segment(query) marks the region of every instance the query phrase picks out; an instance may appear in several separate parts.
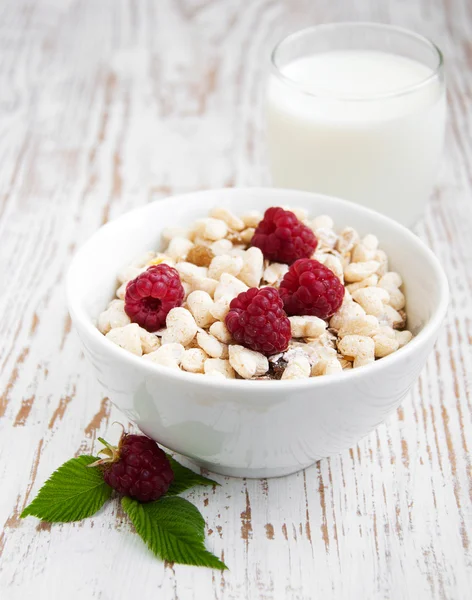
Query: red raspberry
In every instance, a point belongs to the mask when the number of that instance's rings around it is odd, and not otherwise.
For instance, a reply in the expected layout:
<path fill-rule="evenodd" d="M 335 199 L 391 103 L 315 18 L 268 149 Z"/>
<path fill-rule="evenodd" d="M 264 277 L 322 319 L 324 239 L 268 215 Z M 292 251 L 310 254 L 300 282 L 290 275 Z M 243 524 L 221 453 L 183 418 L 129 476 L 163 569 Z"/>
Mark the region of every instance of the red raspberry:
<path fill-rule="evenodd" d="M 123 434 L 120 441 L 118 448 L 113 447 L 100 440 L 108 447 L 103 452 L 109 455 L 110 459 L 102 459 L 101 463 L 105 482 L 121 494 L 128 496 L 142 502 L 154 501 L 166 493 L 174 478 L 170 463 L 164 451 L 152 440 L 146 436 Z"/>
<path fill-rule="evenodd" d="M 181 305 L 184 297 L 184 292 L 178 272 L 173 268 L 165 264 L 158 264 L 150 267 L 133 280 L 128 283 L 125 296 L 125 311 L 131 320 L 152 333 L 164 325 L 167 315 L 171 309 Z"/>
<path fill-rule="evenodd" d="M 288 315 L 312 315 L 326 320 L 339 309 L 343 301 L 345 289 L 339 279 L 332 271 L 316 260 L 308 259 L 299 259 L 291 266 L 281 282 L 279 292 L 284 304 L 284 308 Z"/>
<path fill-rule="evenodd" d="M 317 246 L 317 240 L 311 229 L 299 221 L 293 212 L 277 207 L 267 209 L 262 220 L 257 227 L 253 236 L 251 244 L 259 248 L 267 260 L 288 264 L 292 264 L 295 260 L 312 256 Z"/>
<path fill-rule="evenodd" d="M 276 289 L 267 287 L 262 289 L 251 288 L 246 292 L 241 293 L 231 301 L 230 308 L 225 320 L 226 325 L 236 342 L 246 347 L 264 354 L 268 356 L 286 350 L 291 338 L 291 331 L 290 322 L 284 310 L 282 301 Z"/>

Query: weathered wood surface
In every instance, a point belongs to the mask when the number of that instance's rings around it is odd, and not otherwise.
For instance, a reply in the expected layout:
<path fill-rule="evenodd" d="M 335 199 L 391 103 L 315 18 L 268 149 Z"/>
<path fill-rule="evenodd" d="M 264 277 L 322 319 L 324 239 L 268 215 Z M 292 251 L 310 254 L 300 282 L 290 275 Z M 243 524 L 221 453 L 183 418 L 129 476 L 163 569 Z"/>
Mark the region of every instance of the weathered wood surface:
<path fill-rule="evenodd" d="M 88 0 L 4 0 L 0 6 L 0 304 L 0 484 L 0 595 L 3 600 L 45 598 L 312 599 L 469 599 L 472 587 L 471 357 L 472 317 L 472 113 L 472 4 L 467 0 L 367 0 L 328 2 L 321 0 Z M 19 521 L 18 514 L 53 469 L 75 453 L 91 450 L 98 435 L 118 436 L 111 424 L 121 415 L 102 398 L 74 333 L 65 307 L 64 276 L 73 251 L 103 223 L 131 208 L 172 193 L 203 188 L 267 182 L 260 123 L 262 76 L 270 47 L 282 34 L 309 23 L 348 19 L 384 21 L 406 26 L 432 37 L 445 51 L 450 97 L 450 126 L 438 187 L 418 234 L 432 247 L 448 271 L 452 292 L 451 309 L 437 347 L 413 392 L 398 413 L 354 449 L 293 476 L 275 480 L 248 481 L 217 478 L 223 485 L 213 492 L 196 491 L 188 495 L 202 511 L 208 524 L 208 547 L 227 562 L 231 570 L 225 573 L 161 564 L 146 551 L 121 514 L 110 507 L 85 523 L 41 528 L 34 519 Z"/>

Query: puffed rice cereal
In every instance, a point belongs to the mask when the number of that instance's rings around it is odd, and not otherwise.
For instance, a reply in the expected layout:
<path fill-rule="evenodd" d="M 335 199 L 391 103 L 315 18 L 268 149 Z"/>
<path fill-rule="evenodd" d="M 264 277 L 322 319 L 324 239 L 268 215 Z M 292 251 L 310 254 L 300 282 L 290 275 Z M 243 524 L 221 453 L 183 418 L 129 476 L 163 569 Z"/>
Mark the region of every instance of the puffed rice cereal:
<path fill-rule="evenodd" d="M 263 216 L 256 210 L 238 216 L 226 208 L 215 206 L 208 215 L 188 227 L 165 228 L 162 233 L 163 249 L 147 251 L 117 273 L 116 296 L 97 318 L 97 328 L 109 340 L 127 351 L 158 365 L 218 379 L 279 380 L 297 380 L 334 374 L 373 363 L 399 350 L 412 339 L 413 335 L 407 328 L 406 301 L 401 275 L 390 269 L 388 256 L 381 247 L 381 242 L 372 232 L 362 236 L 353 228 L 347 226 L 338 231 L 329 215 L 309 216 L 303 208 L 287 208 L 317 237 L 318 245 L 310 258 L 319 261 L 336 276 L 344 287 L 344 298 L 339 309 L 326 320 L 311 315 L 297 314 L 289 317 L 292 340 L 284 352 L 267 356 L 235 342 L 225 322 L 232 300 L 250 288 L 279 287 L 290 265 L 268 260 L 259 247 L 251 246 L 251 241 Z M 168 311 L 161 330 L 150 332 L 131 320 L 126 311 L 126 292 L 128 284 L 152 266 L 163 263 L 175 268 L 184 291 L 184 302 Z"/>

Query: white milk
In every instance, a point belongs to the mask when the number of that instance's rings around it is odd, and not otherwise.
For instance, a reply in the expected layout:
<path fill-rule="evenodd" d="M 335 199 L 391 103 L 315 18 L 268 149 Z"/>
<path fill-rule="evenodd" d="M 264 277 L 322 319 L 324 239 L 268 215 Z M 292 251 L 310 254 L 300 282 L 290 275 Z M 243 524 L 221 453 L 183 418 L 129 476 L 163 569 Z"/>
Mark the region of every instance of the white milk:
<path fill-rule="evenodd" d="M 282 68 L 282 75 L 290 79 L 292 84 L 271 74 L 268 91 L 268 146 L 273 180 L 276 186 L 314 191 L 352 200 L 382 212 L 407 225 L 412 225 L 421 214 L 434 183 L 443 141 L 446 109 L 444 85 L 436 78 L 412 91 L 381 98 L 381 94 L 393 94 L 423 81 L 433 72 L 423 64 L 397 55 L 374 51 L 347 50 L 322 53 L 298 59 Z"/>

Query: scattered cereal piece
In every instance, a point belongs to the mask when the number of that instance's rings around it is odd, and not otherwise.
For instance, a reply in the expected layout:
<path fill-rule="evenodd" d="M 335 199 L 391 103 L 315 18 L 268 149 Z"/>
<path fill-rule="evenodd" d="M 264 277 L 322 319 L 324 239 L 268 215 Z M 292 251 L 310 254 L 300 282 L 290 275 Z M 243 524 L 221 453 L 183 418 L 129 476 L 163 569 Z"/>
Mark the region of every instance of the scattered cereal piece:
<path fill-rule="evenodd" d="M 327 375 L 334 374 L 342 372 L 343 368 L 339 360 L 337 358 L 326 362 L 325 367 L 325 373 L 323 374 Z"/>
<path fill-rule="evenodd" d="M 366 278 L 357 282 L 349 284 L 345 288 L 352 294 L 357 290 L 362 288 L 369 287 L 373 287 L 377 286 L 379 278 L 377 274 L 373 274 Z"/>
<path fill-rule="evenodd" d="M 298 347 L 294 347 L 283 357 L 290 361 L 291 352 L 301 352 L 307 356 L 311 365 L 313 365 L 320 361 L 328 362 L 337 357 L 337 353 L 334 345 L 334 341 L 328 341 L 326 338 L 326 333 L 313 341 L 309 342 L 304 345 L 298 344 Z"/>
<path fill-rule="evenodd" d="M 284 276 L 289 270 L 289 266 L 285 264 L 279 263 L 270 263 L 265 269 L 263 275 L 263 280 L 271 285 L 275 285 L 280 283 Z"/>
<path fill-rule="evenodd" d="M 176 268 L 182 281 L 187 281 L 185 282 L 192 283 L 196 279 L 200 279 L 207 276 L 208 269 L 204 267 L 199 267 L 191 263 L 183 261 L 178 263 L 175 268 Z"/>
<path fill-rule="evenodd" d="M 396 332 L 393 328 L 388 325 L 381 325 L 379 328 L 377 333 L 382 334 L 380 335 L 386 336 L 392 338 L 396 338 Z"/>
<path fill-rule="evenodd" d="M 229 361 L 232 367 L 242 378 L 247 379 L 264 375 L 269 369 L 269 365 L 267 357 L 260 353 L 251 350 L 239 345 L 229 345 Z"/>
<path fill-rule="evenodd" d="M 358 335 L 371 337 L 379 332 L 379 321 L 375 316 L 371 315 L 362 316 L 346 319 L 342 324 L 338 332 L 338 336 L 341 338 L 347 335 Z"/>
<path fill-rule="evenodd" d="M 335 330 L 339 330 L 347 319 L 365 315 L 365 311 L 360 304 L 353 301 L 348 291 L 346 291 L 343 303 L 340 308 L 331 318 L 329 322 L 330 327 Z"/>
<path fill-rule="evenodd" d="M 213 358 L 226 358 L 228 355 L 228 349 L 227 345 L 222 343 L 212 335 L 204 331 L 199 331 L 197 334 L 197 342 L 201 349 L 209 356 Z"/>
<path fill-rule="evenodd" d="M 216 321 L 211 325 L 208 332 L 221 342 L 225 344 L 229 344 L 232 340 L 232 337 L 225 324 L 223 321 Z"/>
<path fill-rule="evenodd" d="M 306 209 L 299 207 L 289 207 L 285 206 L 284 208 L 287 210 L 291 211 L 296 216 L 298 220 L 303 221 L 307 219 L 308 215 Z"/>
<path fill-rule="evenodd" d="M 401 331 L 395 330 L 394 333 L 397 340 L 399 344 L 399 348 L 400 348 L 406 345 L 412 339 L 413 335 L 410 331 L 406 330 Z"/>
<path fill-rule="evenodd" d="M 118 327 L 111 330 L 105 336 L 114 343 L 124 349 L 138 356 L 142 356 L 142 347 L 140 335 L 140 328 L 137 324 L 133 323 L 122 327 Z"/>
<path fill-rule="evenodd" d="M 121 284 L 126 283 L 130 281 L 135 278 L 146 270 L 146 267 L 137 267 L 132 265 L 120 270 L 117 277 L 119 283 Z"/>
<path fill-rule="evenodd" d="M 191 342 L 197 333 L 197 325 L 193 316 L 190 311 L 182 307 L 175 307 L 168 312 L 166 319 L 166 329 L 164 329 L 161 339 L 163 345 L 171 343 L 177 343 L 186 346 Z"/>
<path fill-rule="evenodd" d="M 375 258 L 378 246 L 378 240 L 376 236 L 369 234 L 362 239 L 354 248 L 351 255 L 351 262 L 355 263 L 360 262 L 365 262 L 374 260 Z"/>
<path fill-rule="evenodd" d="M 211 246 L 213 242 L 210 240 L 199 235 L 194 232 L 191 232 L 191 239 L 195 245 L 208 247 L 212 247 Z"/>
<path fill-rule="evenodd" d="M 211 262 L 208 271 L 208 276 L 218 281 L 224 272 L 237 277 L 243 268 L 243 258 L 239 256 L 232 256 L 225 254 L 221 255 L 215 256 Z"/>
<path fill-rule="evenodd" d="M 223 375 L 226 379 L 235 379 L 235 372 L 230 363 L 227 359 L 214 358 L 210 358 L 205 361 L 204 366 L 204 373 L 207 375 L 212 375 L 219 374 Z"/>
<path fill-rule="evenodd" d="M 325 228 L 321 227 L 323 228 L 318 228 L 314 230 L 315 235 L 318 240 L 319 244 L 319 248 L 326 248 L 332 249 L 335 247 L 337 240 L 337 235 L 331 228 Z"/>
<path fill-rule="evenodd" d="M 351 252 L 354 247 L 359 241 L 359 235 L 356 230 L 351 227 L 345 227 L 340 233 L 336 244 L 336 248 L 340 253 L 345 254 Z"/>
<path fill-rule="evenodd" d="M 384 274 L 388 272 L 388 258 L 386 253 L 382 250 L 377 250 L 376 254 L 375 255 L 375 259 L 378 263 L 379 261 L 379 266 L 376 271 L 376 272 L 379 276 L 383 276 Z"/>
<path fill-rule="evenodd" d="M 193 286 L 187 282 L 183 281 L 182 282 L 182 286 L 184 290 L 184 299 L 186 299 L 193 289 Z"/>
<path fill-rule="evenodd" d="M 324 320 L 314 316 L 310 316 L 293 316 L 289 317 L 291 328 L 292 337 L 297 338 L 317 338 L 326 331 L 327 324 Z"/>
<path fill-rule="evenodd" d="M 263 218 L 263 214 L 257 211 L 251 211 L 241 216 L 241 218 L 246 228 L 250 227 L 255 228 L 257 227 L 259 223 Z"/>
<path fill-rule="evenodd" d="M 366 287 L 355 291 L 352 295 L 352 298 L 359 304 L 360 304 L 367 314 L 381 317 L 385 312 L 385 306 L 389 301 L 390 297 L 388 292 L 382 288 L 376 287 Z"/>
<path fill-rule="evenodd" d="M 205 277 L 200 279 L 196 278 L 192 284 L 192 290 L 200 290 L 208 293 L 212 298 L 218 285 L 218 281 L 207 277 Z"/>
<path fill-rule="evenodd" d="M 214 293 L 214 297 L 215 301 L 217 301 L 224 296 L 228 296 L 232 298 L 236 297 L 240 293 L 248 290 L 248 286 L 247 286 L 240 280 L 229 274 L 225 273 L 220 276 L 220 281 L 217 286 Z"/>
<path fill-rule="evenodd" d="M 227 209 L 222 207 L 214 207 L 210 212 L 210 217 L 224 221 L 230 229 L 237 231 L 241 231 L 245 228 L 245 224 L 243 220 L 236 216 Z"/>
<path fill-rule="evenodd" d="M 388 290 L 391 289 L 400 288 L 403 283 L 401 276 L 396 272 L 391 271 L 382 276 L 379 281 L 379 286 L 384 288 Z"/>
<path fill-rule="evenodd" d="M 232 242 L 227 239 L 221 239 L 221 240 L 214 242 L 209 246 L 214 255 L 217 256 L 223 254 L 228 254 L 232 250 L 233 246 Z"/>
<path fill-rule="evenodd" d="M 341 283 L 344 283 L 344 279 L 343 266 L 339 258 L 331 254 L 327 254 L 323 264 L 329 269 L 340 279 Z"/>
<path fill-rule="evenodd" d="M 311 376 L 321 376 L 338 373 L 343 370 L 343 366 L 336 356 L 332 357 L 318 360 L 313 366 L 311 372 Z M 349 367 L 344 367 L 347 368 L 352 367 L 352 362 L 344 361 L 349 364 Z"/>
<path fill-rule="evenodd" d="M 198 327 L 205 328 L 209 327 L 213 323 L 215 322 L 216 318 L 212 315 L 211 310 L 214 304 L 213 300 L 208 293 L 200 290 L 196 290 L 189 294 L 187 301 L 188 308 L 193 316 Z"/>
<path fill-rule="evenodd" d="M 118 288 L 116 292 L 116 294 L 117 298 L 124 301 L 126 293 L 126 289 L 129 282 L 123 282 Z"/>
<path fill-rule="evenodd" d="M 152 352 L 156 350 L 161 344 L 160 339 L 153 333 L 151 333 L 144 329 L 139 326 L 139 332 L 142 348 L 142 353 L 147 354 Z"/>
<path fill-rule="evenodd" d="M 362 240 L 362 243 L 364 247 L 370 250 L 377 250 L 379 245 L 379 243 L 378 239 L 375 235 L 371 234 L 367 234 Z"/>
<path fill-rule="evenodd" d="M 167 367 L 179 369 L 185 350 L 181 344 L 177 343 L 170 343 L 160 347 L 155 351 L 145 355 L 144 358 L 151 361 L 156 364 Z"/>
<path fill-rule="evenodd" d="M 98 328 L 102 334 L 106 334 L 112 329 L 128 325 L 131 321 L 124 309 L 124 300 L 112 300 L 107 309 L 100 314 L 98 320 Z"/>
<path fill-rule="evenodd" d="M 168 256 L 175 260 L 184 260 L 189 252 L 194 246 L 192 242 L 186 238 L 180 237 L 172 238 L 166 251 L 165 251 Z"/>
<path fill-rule="evenodd" d="M 186 371 L 194 373 L 204 373 L 204 363 L 207 358 L 207 356 L 204 351 L 199 348 L 192 348 L 185 350 L 181 360 L 181 368 Z"/>
<path fill-rule="evenodd" d="M 229 254 L 233 256 L 243 257 L 246 250 L 246 249 L 245 245 L 241 244 L 234 244 Z"/>
<path fill-rule="evenodd" d="M 247 228 L 241 232 L 240 237 L 241 240 L 243 244 L 249 245 L 252 239 L 255 232 L 255 228 Z"/>
<path fill-rule="evenodd" d="M 345 280 L 349 283 L 361 281 L 365 279 L 371 275 L 376 272 L 380 265 L 379 261 L 372 260 L 364 262 L 350 263 L 344 270 L 344 276 Z"/>
<path fill-rule="evenodd" d="M 336 336 L 329 330 L 327 330 L 319 336 L 315 338 L 309 337 L 305 338 L 306 344 L 304 350 L 311 356 L 315 354 L 317 358 L 324 357 L 330 357 L 336 355 L 335 344 Z"/>
<path fill-rule="evenodd" d="M 352 369 L 352 362 L 347 360 L 343 358 L 338 358 L 338 362 L 340 363 L 342 370 Z"/>
<path fill-rule="evenodd" d="M 374 362 L 375 358 L 375 344 L 372 338 L 366 336 L 354 335 L 348 335 L 342 338 L 338 344 L 338 348 L 345 358 L 351 357 L 354 361 L 352 366 L 355 368 Z"/>
<path fill-rule="evenodd" d="M 209 217 L 211 218 L 206 218 L 197 220 L 193 231 L 197 235 L 202 237 L 208 240 L 215 241 L 225 238 L 228 232 L 228 227 L 226 223 L 222 220 L 213 218 Z"/>
<path fill-rule="evenodd" d="M 395 310 L 402 310 L 405 306 L 405 297 L 399 288 L 402 286 L 402 280 L 399 274 L 395 272 L 387 272 L 379 279 L 378 286 L 388 291 L 390 296 L 389 303 Z"/>
<path fill-rule="evenodd" d="M 233 298 L 232 296 L 223 296 L 215 301 L 213 305 L 210 310 L 211 314 L 219 321 L 224 321 L 225 318 L 229 311 L 230 304 Z"/>
<path fill-rule="evenodd" d="M 373 339 L 375 343 L 375 357 L 380 358 L 384 357 L 396 351 L 399 347 L 399 343 L 397 339 L 386 336 L 381 334 L 373 335 Z"/>
<path fill-rule="evenodd" d="M 404 311 L 396 311 L 393 307 L 388 304 L 384 305 L 384 313 L 379 319 L 381 324 L 390 326 L 394 329 L 398 329 L 400 330 L 404 328 L 406 323 L 406 319 Z"/>
<path fill-rule="evenodd" d="M 310 377 L 311 371 L 311 366 L 309 361 L 307 357 L 302 355 L 297 355 L 293 360 L 289 361 L 287 366 L 282 375 L 281 380 L 290 380 L 301 379 Z"/>
<path fill-rule="evenodd" d="M 249 287 L 259 287 L 262 276 L 263 275 L 264 259 L 263 255 L 260 249 L 256 247 L 250 247 L 244 254 L 243 261 L 243 265 L 238 277 L 241 280 Z"/>

